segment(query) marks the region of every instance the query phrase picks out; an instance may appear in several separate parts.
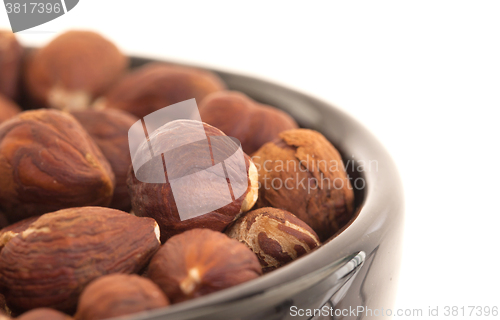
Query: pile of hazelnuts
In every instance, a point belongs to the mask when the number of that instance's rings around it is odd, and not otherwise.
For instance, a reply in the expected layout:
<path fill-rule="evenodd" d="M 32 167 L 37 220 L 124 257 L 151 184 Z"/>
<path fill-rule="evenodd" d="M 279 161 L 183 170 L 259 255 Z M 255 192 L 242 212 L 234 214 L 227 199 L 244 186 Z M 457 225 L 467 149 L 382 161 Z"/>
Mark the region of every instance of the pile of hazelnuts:
<path fill-rule="evenodd" d="M 129 60 L 114 44 L 97 33 L 84 31 L 69 31 L 58 36 L 44 47 L 33 50 L 23 49 L 12 32 L 0 31 L 0 226 L 0 319 L 102 319 L 148 311 L 202 296 L 249 281 L 283 266 L 315 249 L 336 234 L 353 217 L 354 195 L 339 152 L 321 133 L 300 128 L 291 116 L 271 106 L 262 104 L 239 92 L 230 91 L 217 75 L 205 70 L 165 63 L 150 63 L 130 70 Z M 222 208 L 187 220 L 180 220 L 170 183 L 146 183 L 138 180 L 133 171 L 127 134 L 132 125 L 152 112 L 191 98 L 196 99 L 207 136 L 232 136 L 240 141 L 245 158 L 248 187 L 244 194 Z M 204 186 L 185 186 L 184 192 Z M 187 161 L 183 164 L 188 173 L 191 163 Z M 218 190 L 208 190 L 216 198 Z"/>

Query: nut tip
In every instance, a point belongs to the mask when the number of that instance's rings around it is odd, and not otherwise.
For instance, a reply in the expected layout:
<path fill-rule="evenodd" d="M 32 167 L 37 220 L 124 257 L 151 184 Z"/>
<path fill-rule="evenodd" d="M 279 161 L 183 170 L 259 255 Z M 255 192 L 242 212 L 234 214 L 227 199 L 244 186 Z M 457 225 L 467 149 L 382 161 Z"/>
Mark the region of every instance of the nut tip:
<path fill-rule="evenodd" d="M 192 294 L 194 291 L 196 287 L 201 281 L 201 279 L 199 271 L 197 268 L 193 268 L 189 269 L 187 277 L 180 283 L 180 287 L 184 294 L 188 296 Z"/>
<path fill-rule="evenodd" d="M 248 211 L 253 207 L 256 202 L 258 198 L 258 172 L 256 167 L 254 163 L 250 160 L 249 170 L 250 188 L 250 189 L 245 198 L 242 204 L 242 206 L 240 212 L 244 212 Z"/>
<path fill-rule="evenodd" d="M 160 237 L 160 231 L 158 223 L 155 220 L 155 223 L 154 232 L 159 243 L 160 242 L 161 244 Z"/>
<path fill-rule="evenodd" d="M 87 109 L 91 101 L 91 96 L 86 92 L 81 90 L 75 91 L 69 91 L 59 87 L 54 87 L 49 93 L 48 99 L 49 101 L 49 105 L 57 109 L 70 111 L 74 111 L 83 110 Z"/>

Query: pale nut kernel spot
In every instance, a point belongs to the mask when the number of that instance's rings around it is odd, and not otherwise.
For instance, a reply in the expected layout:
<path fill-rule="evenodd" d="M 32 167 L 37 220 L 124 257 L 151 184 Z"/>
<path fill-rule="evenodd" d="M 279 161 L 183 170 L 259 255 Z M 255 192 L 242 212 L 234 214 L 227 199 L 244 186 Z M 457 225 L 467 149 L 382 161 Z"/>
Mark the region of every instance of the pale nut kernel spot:
<path fill-rule="evenodd" d="M 160 237 L 160 229 L 158 223 L 157 224 L 155 220 L 155 224 L 154 231 L 155 235 L 159 243 L 161 244 Z M 131 212 L 132 214 L 134 213 L 132 212 Z"/>
<path fill-rule="evenodd" d="M 86 153 L 85 156 L 85 158 L 90 165 L 95 168 L 99 167 L 99 165 L 95 158 L 89 153 Z"/>
<path fill-rule="evenodd" d="M 30 234 L 35 233 L 50 233 L 51 231 L 51 229 L 47 227 L 38 228 L 36 227 L 30 227 L 21 233 L 21 235 L 25 240 Z"/>
<path fill-rule="evenodd" d="M 180 288 L 184 294 L 188 296 L 192 294 L 196 288 L 201 282 L 201 277 L 198 268 L 193 268 L 189 269 L 187 277 L 180 283 Z"/>
<path fill-rule="evenodd" d="M 97 99 L 96 99 L 94 103 L 92 104 L 91 109 L 98 110 L 102 110 L 106 109 L 106 98 L 102 97 Z"/>
<path fill-rule="evenodd" d="M 258 198 L 258 172 L 256 167 L 254 163 L 250 160 L 249 170 L 250 188 L 250 189 L 245 198 L 243 201 L 240 213 L 248 211 L 253 207 L 256 202 Z"/>
<path fill-rule="evenodd" d="M 70 111 L 85 110 L 89 105 L 91 101 L 91 96 L 87 93 L 81 90 L 75 91 L 69 91 L 60 87 L 54 87 L 49 91 L 48 99 L 49 105 L 57 109 Z"/>
<path fill-rule="evenodd" d="M 13 238 L 18 235 L 18 233 L 11 231 L 10 231 L 3 233 L 0 237 L 0 248 L 4 246 Z"/>

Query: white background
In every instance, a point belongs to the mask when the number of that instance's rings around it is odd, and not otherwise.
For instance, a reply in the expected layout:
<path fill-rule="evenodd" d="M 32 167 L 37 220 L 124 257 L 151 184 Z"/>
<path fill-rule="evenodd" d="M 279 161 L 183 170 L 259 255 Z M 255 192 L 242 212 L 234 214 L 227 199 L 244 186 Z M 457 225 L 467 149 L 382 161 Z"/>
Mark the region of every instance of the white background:
<path fill-rule="evenodd" d="M 360 120 L 383 142 L 398 164 L 405 185 L 406 201 L 406 225 L 400 285 L 396 306 L 400 308 L 422 308 L 427 311 L 428 306 L 500 305 L 499 246 L 500 240 L 499 175 L 500 41 L 500 1 L 360 1 L 344 3 L 314 1 L 293 3 L 288 1 L 254 1 L 246 3 L 234 1 L 100 1 L 82 0 L 71 12 L 51 22 L 18 34 L 25 44 L 43 44 L 60 32 L 69 28 L 83 28 L 97 30 L 116 42 L 125 52 L 197 63 L 266 78 L 312 94 L 338 106 Z M 0 7 L 0 27 L 9 28 L 5 10 Z"/>

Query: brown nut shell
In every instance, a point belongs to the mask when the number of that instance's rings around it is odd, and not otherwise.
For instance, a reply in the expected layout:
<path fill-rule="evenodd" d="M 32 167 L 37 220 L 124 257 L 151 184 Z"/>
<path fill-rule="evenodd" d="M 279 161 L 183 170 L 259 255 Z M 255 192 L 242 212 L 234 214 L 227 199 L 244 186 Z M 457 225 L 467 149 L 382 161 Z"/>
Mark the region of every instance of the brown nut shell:
<path fill-rule="evenodd" d="M 19 90 L 21 67 L 23 56 L 23 49 L 12 32 L 4 30 L 0 30 L 0 94 L 3 95 L 12 100 L 16 100 L 19 94 Z"/>
<path fill-rule="evenodd" d="M 226 135 L 237 138 L 241 142 L 244 152 L 250 155 L 259 149 L 264 144 L 278 138 L 278 134 L 283 131 L 298 128 L 297 124 L 291 116 L 280 110 L 270 106 L 258 103 L 242 93 L 234 91 L 222 91 L 213 93 L 206 97 L 200 105 L 200 113 L 202 121 L 218 128 L 223 131 Z"/>
<path fill-rule="evenodd" d="M 0 253 L 0 287 L 5 294 L 8 305 L 15 310 L 26 310 L 42 307 L 48 307 L 67 312 L 74 312 L 79 295 L 89 282 L 103 275 L 114 273 L 135 273 L 144 268 L 159 247 L 159 227 L 153 219 L 136 217 L 118 210 L 99 207 L 84 207 L 61 210 L 41 216 L 25 230 L 8 241 Z"/>
<path fill-rule="evenodd" d="M 320 245 L 319 239 L 316 233 L 305 223 L 290 213 L 284 210 L 273 208 L 261 208 L 246 213 L 232 224 L 225 232 L 229 237 L 240 241 L 248 246 L 258 257 L 264 272 L 272 271 L 288 263 L 309 252 Z"/>
<path fill-rule="evenodd" d="M 94 108 L 109 108 L 120 109 L 131 113 L 140 118 L 142 118 L 153 112 L 179 102 L 194 98 L 199 104 L 207 94 L 225 89 L 225 85 L 219 77 L 209 71 L 188 67 L 158 63 L 150 63 L 135 70 L 125 77 L 111 89 L 103 98 L 96 101 Z"/>
<path fill-rule="evenodd" d="M 1 123 L 15 116 L 19 113 L 21 112 L 21 108 L 18 106 L 16 104 L 0 94 L 0 123 Z"/>
<path fill-rule="evenodd" d="M 11 222 L 16 221 L 32 216 L 65 208 L 93 205 L 100 206 L 107 206 L 110 202 L 113 195 L 115 180 L 114 175 L 108 162 L 92 139 L 75 118 L 65 113 L 56 110 L 42 109 L 41 110 L 27 111 L 0 125 L 0 202 L 0 207 Z"/>
<path fill-rule="evenodd" d="M 114 173 L 116 181 L 115 189 L 110 207 L 125 211 L 130 211 L 131 207 L 130 199 L 126 182 L 129 168 L 131 164 L 130 152 L 129 151 L 128 132 L 130 128 L 138 119 L 134 116 L 126 112 L 119 110 L 108 109 L 104 110 L 87 110 L 72 112 L 72 114 L 82 125 L 88 132 L 109 162 Z"/>
<path fill-rule="evenodd" d="M 47 308 L 37 308 L 24 313 L 20 316 L 15 319 L 20 320 L 69 320 L 74 319 L 66 314 L 65 314 L 53 309 Z"/>
<path fill-rule="evenodd" d="M 207 229 L 193 229 L 173 237 L 166 242 L 154 256 L 149 266 L 148 275 L 165 293 L 172 303 L 176 303 L 201 296 L 240 284 L 258 277 L 262 272 L 260 264 L 254 253 L 247 247 L 241 243 L 221 233 Z"/>
<path fill-rule="evenodd" d="M 318 235 L 321 241 L 325 241 L 347 223 L 352 216 L 354 204 L 354 194 L 340 155 L 333 145 L 322 135 L 315 131 L 307 129 L 296 129 L 280 133 L 280 139 L 266 144 L 256 152 L 252 158 L 255 162 L 259 172 L 259 197 L 256 204 L 257 208 L 272 207 L 283 209 L 292 213 L 312 228 Z"/>
<path fill-rule="evenodd" d="M 221 231 L 235 219 L 241 212 L 245 212 L 251 209 L 257 199 L 258 176 L 255 166 L 248 156 L 244 154 L 248 185 L 246 191 L 239 197 L 223 207 L 200 216 L 181 221 L 170 183 L 147 183 L 138 181 L 131 166 L 127 182 L 132 201 L 133 212 L 138 216 L 148 216 L 154 218 L 160 226 L 162 243 L 172 236 L 194 228 L 207 228 L 217 231 Z M 197 170 L 202 159 L 212 163 L 213 158 L 204 159 L 205 155 L 179 152 L 173 155 L 170 161 L 183 165 L 176 174 L 180 175 L 193 172 Z M 171 137 L 179 134 L 179 139 L 188 139 L 184 134 L 189 131 L 192 120 L 179 120 L 163 126 L 165 134 Z M 206 190 L 207 186 L 201 183 L 195 185 L 185 186 L 184 193 L 192 193 L 194 188 L 200 188 L 201 192 L 213 198 L 222 197 L 221 190 L 214 189 Z M 207 124 L 203 124 L 207 137 L 226 136 L 220 130 Z M 172 176 L 173 172 L 167 172 L 167 178 Z"/>
<path fill-rule="evenodd" d="M 93 281 L 85 288 L 80 297 L 77 310 L 75 317 L 76 320 L 99 320 L 122 316 L 144 311 L 165 307 L 169 305 L 168 299 L 160 288 L 149 279 L 137 275 L 117 274 L 112 274 L 101 277 Z"/>
<path fill-rule="evenodd" d="M 113 43 L 96 33 L 87 31 L 68 31 L 58 36 L 44 47 L 36 51 L 28 60 L 25 70 L 26 85 L 29 93 L 35 104 L 40 107 L 48 107 L 66 110 L 78 110 L 87 109 L 95 98 L 101 95 L 123 75 L 128 65 L 128 60 Z"/>

